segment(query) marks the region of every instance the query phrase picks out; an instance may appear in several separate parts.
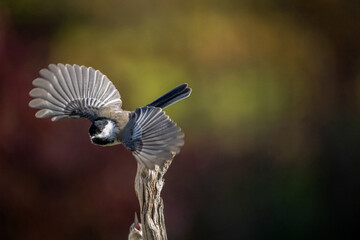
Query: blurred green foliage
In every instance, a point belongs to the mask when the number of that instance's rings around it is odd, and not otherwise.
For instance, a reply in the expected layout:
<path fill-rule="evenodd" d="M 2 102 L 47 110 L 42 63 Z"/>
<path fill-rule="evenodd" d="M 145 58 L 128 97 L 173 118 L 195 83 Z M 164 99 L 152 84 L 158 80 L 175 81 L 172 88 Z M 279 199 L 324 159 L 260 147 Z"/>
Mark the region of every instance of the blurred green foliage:
<path fill-rule="evenodd" d="M 192 97 L 165 110 L 186 133 L 186 145 L 174 162 L 174 170 L 169 172 L 166 199 L 169 234 L 171 239 L 266 239 L 277 238 L 306 239 L 314 237 L 344 238 L 354 229 L 359 197 L 359 153 L 360 59 L 360 1 L 286 0 L 162 1 L 71 0 L 55 1 L 33 0 L 1 0 L 0 5 L 0 106 L 3 112 L 0 124 L 3 129 L 0 141 L 0 168 L 4 173 L 0 179 L 0 190 L 8 188 L 8 182 L 14 181 L 15 192 L 0 198 L 0 225 L 7 226 L 9 239 L 48 239 L 28 230 L 22 212 L 14 209 L 24 209 L 41 224 L 45 224 L 37 214 L 43 203 L 46 209 L 55 211 L 48 198 L 61 192 L 66 196 L 60 201 L 67 215 L 56 212 L 51 217 L 61 215 L 59 222 L 51 220 L 49 230 L 39 227 L 45 235 L 57 231 L 57 225 L 79 235 L 60 235 L 68 239 L 112 239 L 119 235 L 125 236 L 129 224 L 125 220 L 129 211 L 114 217 L 114 209 L 120 213 L 128 203 L 132 212 L 136 204 L 118 191 L 118 184 L 124 184 L 131 189 L 132 177 L 125 174 L 134 166 L 123 162 L 99 163 L 98 158 L 119 158 L 117 150 L 90 149 L 85 134 L 84 122 L 65 122 L 56 126 L 44 121 L 34 120 L 33 113 L 27 106 L 31 80 L 37 77 L 37 71 L 50 63 L 67 63 L 91 66 L 107 75 L 120 91 L 125 109 L 131 110 L 148 103 L 180 83 L 187 82 L 193 90 Z M 78 205 L 85 206 L 69 224 L 64 220 L 76 210 Z M 16 192 L 27 192 L 31 201 L 21 201 Z M 111 202 L 111 210 L 100 207 L 103 201 Z M 127 227 L 119 229 L 119 222 L 124 223 Z M 121 152 L 124 159 L 131 157 Z M 74 181 L 74 187 L 67 181 Z"/>

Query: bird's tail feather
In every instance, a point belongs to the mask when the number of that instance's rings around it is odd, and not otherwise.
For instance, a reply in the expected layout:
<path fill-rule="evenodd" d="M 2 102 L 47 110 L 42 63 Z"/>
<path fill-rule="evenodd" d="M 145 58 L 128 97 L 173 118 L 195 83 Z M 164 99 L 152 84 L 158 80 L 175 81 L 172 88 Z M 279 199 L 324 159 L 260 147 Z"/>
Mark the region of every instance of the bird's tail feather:
<path fill-rule="evenodd" d="M 158 107 L 163 109 L 181 100 L 190 96 L 191 90 L 186 83 L 185 83 L 176 87 L 160 97 L 149 104 L 146 106 L 153 107 Z"/>

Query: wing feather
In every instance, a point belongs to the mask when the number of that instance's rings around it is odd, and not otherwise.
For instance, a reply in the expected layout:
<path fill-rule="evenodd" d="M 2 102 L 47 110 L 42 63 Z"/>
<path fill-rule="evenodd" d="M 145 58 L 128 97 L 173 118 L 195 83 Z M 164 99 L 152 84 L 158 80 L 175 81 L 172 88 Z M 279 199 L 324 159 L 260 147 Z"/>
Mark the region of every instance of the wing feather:
<path fill-rule="evenodd" d="M 63 91 L 65 95 L 66 95 L 68 100 L 70 101 L 74 100 L 70 90 L 69 89 L 68 85 L 64 77 L 61 72 L 61 64 L 58 64 L 58 66 L 54 65 L 55 64 L 51 64 L 50 63 L 49 68 L 53 74 L 53 78 L 52 79 L 57 82 Z"/>
<path fill-rule="evenodd" d="M 65 108 L 64 107 L 66 106 L 62 102 L 55 98 L 55 97 L 45 90 L 41 88 L 35 88 L 30 91 L 29 95 L 35 98 L 39 98 L 45 100 L 46 100 L 59 107 Z"/>
<path fill-rule="evenodd" d="M 77 66 L 78 67 L 77 65 L 74 65 L 72 68 L 71 65 L 67 64 L 66 63 L 65 68 L 69 75 L 69 78 L 73 87 L 74 91 L 74 96 L 80 96 L 79 85 L 78 86 L 78 81 L 76 81 L 77 77 L 76 79 L 76 74 L 75 70 Z"/>
<path fill-rule="evenodd" d="M 65 117 L 77 118 L 78 117 L 85 117 L 92 120 L 98 117 L 99 111 L 102 107 L 110 106 L 120 110 L 122 103 L 119 92 L 107 77 L 99 71 L 95 70 L 91 67 L 80 66 L 76 65 L 50 64 L 47 69 L 40 70 L 40 78 L 36 78 L 33 82 L 35 88 L 30 91 L 30 96 L 34 98 L 29 104 L 30 107 L 40 109 L 35 116 L 40 118 L 51 117 L 55 121 Z"/>
<path fill-rule="evenodd" d="M 58 65 L 59 69 L 59 75 L 65 80 L 64 82 L 70 95 L 71 100 L 74 100 L 76 97 L 77 96 L 71 79 L 68 71 L 63 64 L 60 64 Z"/>
<path fill-rule="evenodd" d="M 49 82 L 58 93 L 61 98 L 63 103 L 70 102 L 70 100 L 63 90 L 61 86 L 59 84 L 54 74 L 47 69 L 43 69 L 41 70 L 40 71 L 40 76 L 44 78 L 42 79 L 49 81 Z"/>
<path fill-rule="evenodd" d="M 131 128 L 130 134 L 127 136 L 123 136 L 122 143 L 130 150 L 131 150 L 137 161 L 142 164 L 151 169 L 158 165 L 162 166 L 166 161 L 172 159 L 180 150 L 184 143 L 184 135 L 181 130 L 160 108 L 154 107 L 143 107 L 137 109 L 133 113 L 131 121 L 129 123 L 129 128 Z"/>

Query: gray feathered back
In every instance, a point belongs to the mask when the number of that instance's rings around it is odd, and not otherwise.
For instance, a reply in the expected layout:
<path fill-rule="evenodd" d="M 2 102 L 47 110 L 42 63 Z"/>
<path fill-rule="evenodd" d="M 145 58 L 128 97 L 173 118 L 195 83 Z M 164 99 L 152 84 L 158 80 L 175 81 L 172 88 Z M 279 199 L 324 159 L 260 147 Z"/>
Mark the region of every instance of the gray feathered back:
<path fill-rule="evenodd" d="M 89 67 L 75 65 L 63 64 L 55 65 L 51 63 L 47 69 L 41 69 L 40 74 L 41 78 L 37 78 L 33 81 L 34 89 L 30 92 L 30 96 L 36 98 L 29 102 L 29 107 L 40 109 L 35 116 L 39 118 L 52 117 L 52 122 L 65 117 L 73 117 L 71 118 L 85 117 L 93 120 L 98 117 L 98 112 L 101 107 L 113 107 L 121 109 L 122 103 L 119 92 L 107 77 L 99 71 Z"/>

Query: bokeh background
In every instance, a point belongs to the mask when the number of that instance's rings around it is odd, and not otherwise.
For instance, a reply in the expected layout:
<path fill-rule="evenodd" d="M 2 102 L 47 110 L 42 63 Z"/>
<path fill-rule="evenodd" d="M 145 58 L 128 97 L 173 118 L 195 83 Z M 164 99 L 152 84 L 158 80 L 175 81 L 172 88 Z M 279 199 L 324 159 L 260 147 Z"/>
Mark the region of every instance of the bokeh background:
<path fill-rule="evenodd" d="M 75 120 L 67 119 L 54 123 L 47 119 L 35 119 L 35 110 L 28 107 L 32 79 L 38 77 L 38 71 L 51 63 L 67 63 L 91 66 L 102 71 L 112 80 L 121 93 L 124 108 L 131 110 L 148 103 L 180 83 L 187 82 L 194 89 L 191 97 L 165 110 L 186 134 L 186 143 L 168 171 L 164 191 L 165 215 L 169 239 L 346 239 L 358 229 L 355 221 L 359 218 L 360 194 L 359 160 L 360 156 L 360 2 L 355 0 L 243 0 L 149 1 L 81 0 L 47 1 L 43 0 L 0 0 L 0 239 L 42 240 L 73 239 L 126 239 L 135 211 L 140 212 L 133 187 L 137 162 L 122 146 L 107 148 L 96 147 L 90 143 L 87 132 L 90 125 L 85 119 Z"/>

